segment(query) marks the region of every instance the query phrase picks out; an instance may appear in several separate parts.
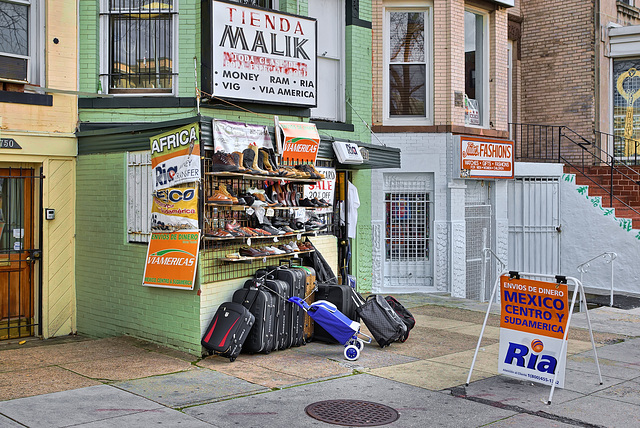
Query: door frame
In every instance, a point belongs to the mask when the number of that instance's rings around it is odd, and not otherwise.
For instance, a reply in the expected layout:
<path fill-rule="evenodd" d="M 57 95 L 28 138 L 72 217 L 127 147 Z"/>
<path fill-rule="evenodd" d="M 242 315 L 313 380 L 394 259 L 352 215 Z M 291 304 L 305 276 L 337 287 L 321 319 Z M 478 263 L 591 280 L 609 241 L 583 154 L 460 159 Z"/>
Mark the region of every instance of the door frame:
<path fill-rule="evenodd" d="M 42 331 L 42 252 L 41 248 L 42 222 L 41 208 L 43 199 L 42 166 L 36 174 L 37 166 L 0 167 L 0 179 L 19 179 L 23 180 L 19 212 L 21 217 L 11 225 L 5 225 L 3 236 L 8 237 L 8 246 L 0 254 L 0 274 L 1 286 L 7 288 L 0 290 L 0 297 L 6 306 L 0 314 L 0 339 L 12 339 L 40 335 Z M 16 302 L 11 300 L 12 281 L 17 281 L 18 298 Z M 10 220 L 8 207 L 4 206 L 5 220 Z M 3 192 L 7 192 L 9 188 L 5 183 Z M 7 202 L 3 195 L 3 204 Z M 21 242 L 18 248 L 16 242 Z"/>

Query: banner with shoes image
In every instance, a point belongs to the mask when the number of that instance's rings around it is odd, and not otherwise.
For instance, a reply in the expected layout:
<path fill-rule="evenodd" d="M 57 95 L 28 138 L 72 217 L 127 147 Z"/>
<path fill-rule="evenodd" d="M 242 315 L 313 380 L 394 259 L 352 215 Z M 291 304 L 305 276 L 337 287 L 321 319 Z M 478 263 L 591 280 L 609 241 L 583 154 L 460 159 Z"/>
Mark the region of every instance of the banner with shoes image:
<path fill-rule="evenodd" d="M 153 200 L 151 216 L 151 232 L 171 232 L 181 230 L 198 230 L 198 211 L 197 207 L 198 195 L 198 187 L 195 182 L 194 184 L 157 190 L 153 194 Z"/>
<path fill-rule="evenodd" d="M 249 147 L 250 143 L 260 148 L 274 149 L 267 126 L 257 125 L 213 119 L 213 131 L 214 147 L 216 152 L 221 151 L 226 153 L 241 152 Z"/>

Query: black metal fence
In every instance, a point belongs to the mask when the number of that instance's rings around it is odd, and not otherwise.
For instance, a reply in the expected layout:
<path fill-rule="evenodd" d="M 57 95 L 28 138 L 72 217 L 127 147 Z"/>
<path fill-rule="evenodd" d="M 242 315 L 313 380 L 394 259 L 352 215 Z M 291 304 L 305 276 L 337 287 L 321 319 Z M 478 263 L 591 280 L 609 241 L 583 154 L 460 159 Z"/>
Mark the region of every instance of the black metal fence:
<path fill-rule="evenodd" d="M 640 155 L 640 141 L 595 131 L 592 135 L 586 137 L 566 126 L 510 123 L 510 137 L 514 141 L 516 161 L 525 162 L 561 163 L 584 176 L 592 186 L 596 186 L 606 192 L 610 206 L 614 206 L 614 201 L 620 202 L 623 206 L 640 215 L 638 211 L 632 207 L 623 199 L 622 194 L 625 190 L 615 183 L 626 182 L 640 186 Z M 607 170 L 609 177 L 604 185 L 594 177 L 594 167 L 597 167 L 598 175 L 602 176 L 603 170 Z"/>

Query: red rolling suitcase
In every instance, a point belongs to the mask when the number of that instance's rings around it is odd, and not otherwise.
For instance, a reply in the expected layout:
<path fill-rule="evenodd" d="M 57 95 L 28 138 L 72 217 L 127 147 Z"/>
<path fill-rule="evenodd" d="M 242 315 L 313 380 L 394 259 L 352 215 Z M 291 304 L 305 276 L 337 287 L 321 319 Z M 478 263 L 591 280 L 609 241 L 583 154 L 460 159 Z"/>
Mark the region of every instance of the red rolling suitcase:
<path fill-rule="evenodd" d="M 208 350 L 210 355 L 214 353 L 230 359 L 232 363 L 238 356 L 255 320 L 254 315 L 246 308 L 241 304 L 233 302 L 227 302 L 220 305 L 206 330 L 204 335 L 201 340 L 202 346 Z"/>

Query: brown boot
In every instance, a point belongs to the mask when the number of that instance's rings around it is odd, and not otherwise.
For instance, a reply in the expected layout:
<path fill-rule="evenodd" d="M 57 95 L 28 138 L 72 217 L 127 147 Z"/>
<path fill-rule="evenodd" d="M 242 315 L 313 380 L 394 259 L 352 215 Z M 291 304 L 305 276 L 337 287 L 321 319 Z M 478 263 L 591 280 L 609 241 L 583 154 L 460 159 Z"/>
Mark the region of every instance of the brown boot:
<path fill-rule="evenodd" d="M 232 200 L 233 204 L 238 204 L 238 198 L 237 198 L 230 193 L 227 189 L 225 184 L 219 184 L 219 188 L 218 191 L 228 198 Z"/>
<path fill-rule="evenodd" d="M 264 170 L 259 167 L 259 163 L 258 161 L 260 156 L 258 147 L 254 145 L 250 145 L 249 148 L 254 154 L 253 158 L 252 169 L 263 175 L 269 175 L 267 171 Z"/>

